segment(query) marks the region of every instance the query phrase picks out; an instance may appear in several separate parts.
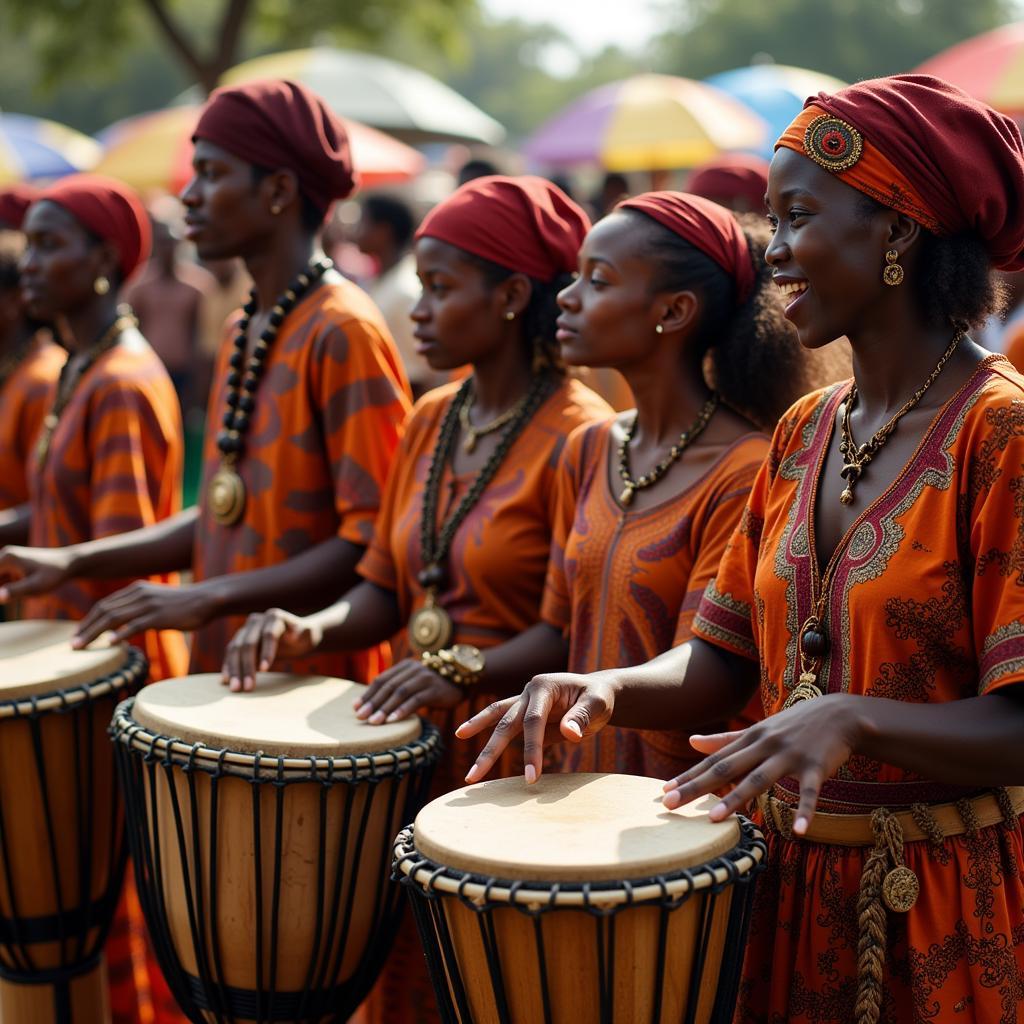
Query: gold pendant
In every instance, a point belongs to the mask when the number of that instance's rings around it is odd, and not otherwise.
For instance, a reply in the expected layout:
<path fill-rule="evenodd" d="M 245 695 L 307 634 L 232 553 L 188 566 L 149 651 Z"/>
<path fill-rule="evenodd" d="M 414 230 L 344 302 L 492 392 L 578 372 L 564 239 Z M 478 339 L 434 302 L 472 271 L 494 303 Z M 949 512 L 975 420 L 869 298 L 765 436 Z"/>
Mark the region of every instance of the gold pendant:
<path fill-rule="evenodd" d="M 231 465 L 222 465 L 213 476 L 208 486 L 207 495 L 210 509 L 215 519 L 219 524 L 229 526 L 234 525 L 240 521 L 244 514 L 246 502 L 246 490 L 244 482 L 238 472 Z"/>
<path fill-rule="evenodd" d="M 845 505 L 849 505 L 853 503 L 854 499 L 854 494 L 851 488 L 849 486 L 843 490 L 840 496 L 841 503 Z"/>
<path fill-rule="evenodd" d="M 806 671 L 801 674 L 798 682 L 789 695 L 783 705 L 783 710 L 787 709 L 800 702 L 817 698 L 822 696 L 822 692 L 816 684 L 817 676 L 812 672 Z"/>
<path fill-rule="evenodd" d="M 622 505 L 627 507 L 631 505 L 634 497 L 635 487 L 633 484 L 627 484 L 626 486 L 619 495 L 619 500 Z"/>
<path fill-rule="evenodd" d="M 888 872 L 884 877 L 882 884 L 882 899 L 888 909 L 896 913 L 908 913 L 915 904 L 920 891 L 919 881 L 914 871 L 904 865 L 900 865 Z"/>
<path fill-rule="evenodd" d="M 452 619 L 446 611 L 436 604 L 436 590 L 428 589 L 426 597 L 426 604 L 411 616 L 408 627 L 408 635 L 411 646 L 420 654 L 424 652 L 436 653 L 440 649 L 448 646 L 452 638 L 454 631 Z"/>

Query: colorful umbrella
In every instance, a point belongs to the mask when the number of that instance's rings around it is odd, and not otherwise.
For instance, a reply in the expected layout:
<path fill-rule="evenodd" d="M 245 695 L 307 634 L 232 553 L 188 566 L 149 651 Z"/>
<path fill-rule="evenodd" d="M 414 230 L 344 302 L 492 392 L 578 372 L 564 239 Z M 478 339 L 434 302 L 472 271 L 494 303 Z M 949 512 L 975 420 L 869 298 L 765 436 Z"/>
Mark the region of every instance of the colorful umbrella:
<path fill-rule="evenodd" d="M 539 129 L 522 147 L 532 164 L 553 167 L 595 162 L 610 170 L 629 171 L 686 168 L 705 162 L 723 150 L 757 149 L 765 143 L 766 126 L 760 118 L 736 100 L 707 85 L 689 79 L 655 74 L 643 74 L 597 88 L 580 97 Z"/>
<path fill-rule="evenodd" d="M 53 179 L 78 171 L 91 169 L 100 156 L 101 148 L 95 140 L 60 123 L 21 114 L 3 113 L 0 117 L 0 185 L 27 180 Z"/>
<path fill-rule="evenodd" d="M 99 136 L 104 148 L 104 153 L 95 171 L 119 178 L 141 191 L 161 190 L 178 193 L 191 177 L 192 137 L 200 110 L 196 105 L 172 108 L 123 120 L 104 130 Z M 343 119 L 350 138 L 352 157 L 361 185 L 368 187 L 410 180 L 421 172 L 426 162 L 424 157 L 413 148 L 379 131 L 354 121 Z"/>
<path fill-rule="evenodd" d="M 784 65 L 763 64 L 739 68 L 710 76 L 705 82 L 729 94 L 752 110 L 766 122 L 769 130 L 767 144 L 756 151 L 767 158 L 771 158 L 774 143 L 802 108 L 807 98 L 822 91 L 833 92 L 844 87 L 847 83 L 826 74 L 806 69 Z"/>
<path fill-rule="evenodd" d="M 300 82 L 317 92 L 341 115 L 381 129 L 408 141 L 439 139 L 499 144 L 507 134 L 500 124 L 439 80 L 413 67 L 366 53 L 327 47 L 316 47 L 267 55 L 240 64 L 222 75 L 221 84 L 232 85 L 265 78 L 288 78 Z"/>
<path fill-rule="evenodd" d="M 915 69 L 915 73 L 931 75 L 945 79 L 1006 114 L 1024 117 L 1024 21 L 1007 25 L 964 41 L 936 55 Z"/>

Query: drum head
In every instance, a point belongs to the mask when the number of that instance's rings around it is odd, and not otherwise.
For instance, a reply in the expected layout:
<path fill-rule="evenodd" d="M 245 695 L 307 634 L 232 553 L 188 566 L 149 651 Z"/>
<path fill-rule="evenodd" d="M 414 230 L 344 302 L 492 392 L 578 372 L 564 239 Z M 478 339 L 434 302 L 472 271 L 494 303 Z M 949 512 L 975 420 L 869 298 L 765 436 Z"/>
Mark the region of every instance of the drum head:
<path fill-rule="evenodd" d="M 372 726 L 356 719 L 352 703 L 367 687 L 348 681 L 318 675 L 260 674 L 255 691 L 234 694 L 222 683 L 220 674 L 204 674 L 169 680 L 145 687 L 137 697 L 130 716 L 149 732 L 176 737 L 187 742 L 249 754 L 258 753 L 280 757 L 337 756 L 380 752 L 402 746 L 420 737 L 422 724 L 415 717 L 392 724 Z"/>
<path fill-rule="evenodd" d="M 453 791 L 428 804 L 415 819 L 415 845 L 418 852 L 438 864 L 479 875 L 512 880 L 586 883 L 640 879 L 700 865 L 733 849 L 741 839 L 736 817 L 712 824 L 706 814 L 720 799 L 709 797 L 669 812 L 661 803 L 662 783 L 657 780 L 626 775 L 582 774 L 545 774 L 531 787 L 520 778 L 494 780 Z"/>
<path fill-rule="evenodd" d="M 94 682 L 118 670 L 128 659 L 128 652 L 121 646 L 101 646 L 101 640 L 87 650 L 73 650 L 69 645 L 76 628 L 76 623 L 63 621 L 27 620 L 0 624 L 0 702 L 10 701 L 47 694 Z"/>

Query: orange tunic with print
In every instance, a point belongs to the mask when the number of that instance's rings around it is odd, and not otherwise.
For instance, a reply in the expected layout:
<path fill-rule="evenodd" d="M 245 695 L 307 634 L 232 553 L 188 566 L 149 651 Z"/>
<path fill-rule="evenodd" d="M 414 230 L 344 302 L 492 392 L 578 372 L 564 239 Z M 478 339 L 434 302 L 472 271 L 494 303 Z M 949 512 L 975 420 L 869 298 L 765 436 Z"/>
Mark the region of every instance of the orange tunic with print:
<path fill-rule="evenodd" d="M 54 388 L 67 355 L 64 349 L 50 339 L 48 332 L 42 331 L 32 341 L 24 357 L 0 388 L 0 510 L 21 506 L 29 500 L 28 471 L 39 430 L 52 402 Z"/>
<path fill-rule="evenodd" d="M 364 548 L 372 537 L 385 481 L 411 404 L 407 382 L 396 348 L 379 312 L 361 288 L 334 274 L 301 300 L 285 320 L 268 356 L 239 470 L 248 493 L 243 520 L 233 526 L 220 525 L 202 503 L 194 550 L 194 577 L 198 580 L 277 565 L 336 536 Z M 327 674 L 367 682 L 389 664 L 387 644 L 348 654 L 326 653 L 280 663 L 278 670 Z M 201 499 L 221 462 L 216 440 L 226 407 L 227 379 L 238 317 L 228 322 L 209 403 Z M 219 672 L 228 642 L 245 621 L 245 615 L 222 617 L 195 632 L 191 672 Z"/>
<path fill-rule="evenodd" d="M 1001 356 L 991 356 L 939 412 L 906 468 L 885 492 L 864 510 L 845 537 L 825 610 L 830 647 L 819 678 L 821 689 L 924 704 L 959 700 L 1003 690 L 1024 680 L 1024 379 Z M 1024 1009 L 1024 851 L 1019 820 L 947 838 L 936 848 L 924 841 L 905 844 L 905 859 L 920 880 L 921 896 L 908 914 L 889 914 L 883 1021 L 980 1021 L 1015 1024 Z M 693 631 L 708 641 L 760 663 L 760 695 L 767 715 L 778 712 L 798 680 L 797 645 L 801 625 L 811 612 L 814 494 L 848 382 L 804 398 L 782 419 L 739 526 L 698 610 Z M 857 985 L 858 889 L 867 850 L 783 838 L 774 829 L 769 837 L 769 871 L 759 880 L 737 1021 L 800 1024 L 851 1021 Z M 824 786 L 819 808 L 832 813 L 869 813 L 872 808 L 955 800 L 973 791 L 934 783 L 902 769 L 855 755 Z M 795 783 L 786 779 L 774 790 L 778 798 L 795 805 Z M 823 484 L 838 499 L 841 481 Z"/>
<path fill-rule="evenodd" d="M 543 621 L 564 632 L 570 643 L 569 671 L 579 673 L 638 665 L 689 639 L 696 608 L 745 506 L 754 478 L 768 450 L 768 438 L 755 432 L 735 440 L 699 480 L 682 493 L 646 510 L 625 510 L 619 505 L 609 480 L 609 456 L 614 420 L 578 429 L 569 440 L 558 471 L 557 511 L 542 610 Z M 592 739 L 558 748 L 563 771 L 611 772 L 670 779 L 699 760 L 686 733 L 606 728 Z"/>
<path fill-rule="evenodd" d="M 569 433 L 582 424 L 609 417 L 611 408 L 578 380 L 564 380 L 535 413 L 509 451 L 496 474 L 455 534 L 448 563 L 449 586 L 438 597 L 454 622 L 454 640 L 485 649 L 509 640 L 540 620 L 540 609 L 555 513 L 555 477 L 559 458 Z M 404 622 L 423 604 L 424 597 L 416 576 L 422 568 L 420 531 L 425 483 L 443 418 L 460 385 L 455 382 L 430 391 L 417 403 L 389 480 L 374 539 L 358 569 L 367 580 L 396 593 Z M 439 1020 L 420 942 L 409 918 L 376 988 L 356 1020 L 362 1024 L 425 1024 Z M 451 710 L 428 712 L 441 731 L 446 750 L 433 778 L 432 796 L 461 787 L 479 746 L 454 739 L 454 728 L 495 698 L 480 691 Z M 443 522 L 464 496 L 476 475 L 452 475 L 450 463 L 442 476 L 437 521 Z M 522 754 L 509 752 L 498 763 L 494 776 L 522 772 Z M 404 635 L 396 647 L 396 658 L 410 655 Z"/>
<path fill-rule="evenodd" d="M 101 356 L 80 379 L 51 439 L 49 454 L 42 468 L 33 456 L 29 471 L 31 515 L 29 544 L 36 547 L 59 547 L 118 534 L 156 523 L 180 511 L 183 458 L 183 436 L 179 404 L 165 367 L 140 334 L 132 331 L 115 347 Z M 132 580 L 78 579 L 65 583 L 47 595 L 25 599 L 25 618 L 80 620 L 96 602 L 128 584 Z M 150 662 L 151 681 L 181 675 L 187 666 L 187 647 L 180 632 L 150 631 L 131 641 L 144 650 Z M 177 582 L 173 574 L 147 577 L 154 583 Z M 53 403 L 54 385 L 46 409 Z"/>

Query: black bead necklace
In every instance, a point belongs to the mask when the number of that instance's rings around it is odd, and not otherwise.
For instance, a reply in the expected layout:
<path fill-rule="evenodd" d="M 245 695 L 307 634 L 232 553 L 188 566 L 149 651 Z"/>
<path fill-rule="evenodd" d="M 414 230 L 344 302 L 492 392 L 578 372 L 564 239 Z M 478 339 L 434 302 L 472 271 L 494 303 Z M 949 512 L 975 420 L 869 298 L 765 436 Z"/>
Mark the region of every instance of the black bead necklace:
<path fill-rule="evenodd" d="M 255 395 L 264 374 L 271 347 L 284 320 L 302 298 L 333 266 L 331 259 L 315 259 L 294 280 L 278 299 L 270 312 L 268 325 L 254 345 L 251 355 L 246 359 L 249 323 L 257 308 L 255 288 L 245 305 L 229 362 L 230 369 L 227 379 L 226 409 L 223 419 L 223 429 L 218 434 L 216 441 L 222 463 L 210 481 L 207 492 L 210 509 L 216 521 L 223 525 L 233 525 L 240 521 L 244 513 L 246 501 L 245 484 L 236 468 L 245 450 L 245 440 L 255 409 Z"/>
<path fill-rule="evenodd" d="M 442 478 L 445 465 L 452 459 L 460 429 L 460 412 L 472 398 L 472 377 L 463 383 L 445 414 L 434 450 L 424 491 L 420 536 L 422 569 L 416 578 L 426 593 L 425 604 L 409 619 L 408 634 L 411 645 L 419 652 L 435 652 L 449 643 L 453 633 L 453 623 L 447 612 L 437 604 L 437 594 L 447 581 L 446 561 L 456 532 L 494 477 L 513 444 L 536 411 L 557 387 L 558 379 L 553 373 L 547 372 L 535 376 L 529 389 L 502 433 L 497 446 L 477 475 L 459 504 L 438 530 L 437 519 Z"/>

